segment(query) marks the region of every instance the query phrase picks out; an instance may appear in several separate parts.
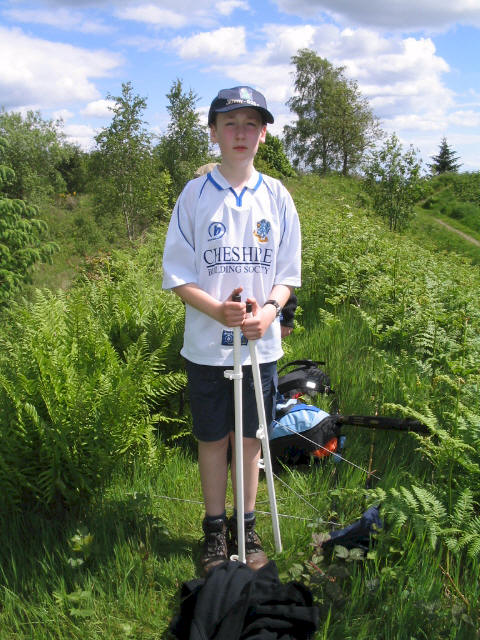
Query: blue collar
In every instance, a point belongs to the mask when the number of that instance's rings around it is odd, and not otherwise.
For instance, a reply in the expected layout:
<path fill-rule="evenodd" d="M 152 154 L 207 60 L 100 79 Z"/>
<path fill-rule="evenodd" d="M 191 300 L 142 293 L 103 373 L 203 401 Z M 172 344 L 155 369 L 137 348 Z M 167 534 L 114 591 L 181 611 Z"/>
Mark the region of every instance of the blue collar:
<path fill-rule="evenodd" d="M 255 192 L 263 181 L 263 176 L 254 169 L 251 176 L 239 195 L 237 193 L 218 169 L 216 166 L 207 176 L 208 180 L 219 190 L 230 190 L 235 196 L 237 206 L 242 206 L 242 202 L 243 196 L 247 189 L 249 189 Z"/>

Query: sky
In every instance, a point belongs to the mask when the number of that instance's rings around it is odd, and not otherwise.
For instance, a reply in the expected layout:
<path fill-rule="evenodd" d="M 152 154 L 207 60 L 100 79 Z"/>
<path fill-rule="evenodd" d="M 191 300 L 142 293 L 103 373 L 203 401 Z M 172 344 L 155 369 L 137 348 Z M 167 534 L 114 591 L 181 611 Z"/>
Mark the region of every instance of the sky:
<path fill-rule="evenodd" d="M 0 106 L 9 111 L 39 110 L 44 119 L 62 119 L 65 135 L 86 150 L 93 148 L 95 134 L 109 123 L 112 115 L 106 97 L 121 95 L 122 83 L 131 82 L 134 92 L 148 101 L 144 117 L 153 133 L 163 134 L 168 123 L 166 95 L 177 78 L 198 96 L 197 106 L 203 119 L 214 96 L 222 88 L 248 84 L 264 93 L 276 122 L 268 130 L 281 137 L 284 125 L 294 120 L 285 103 L 293 94 L 293 57 L 301 47 L 311 49 L 334 65 L 345 67 L 345 74 L 356 82 L 387 135 L 395 132 L 405 147 L 413 146 L 426 164 L 438 151 L 442 137 L 459 156 L 462 171 L 480 171 L 480 0 L 211 0 L 35 0 L 0 0 Z"/>

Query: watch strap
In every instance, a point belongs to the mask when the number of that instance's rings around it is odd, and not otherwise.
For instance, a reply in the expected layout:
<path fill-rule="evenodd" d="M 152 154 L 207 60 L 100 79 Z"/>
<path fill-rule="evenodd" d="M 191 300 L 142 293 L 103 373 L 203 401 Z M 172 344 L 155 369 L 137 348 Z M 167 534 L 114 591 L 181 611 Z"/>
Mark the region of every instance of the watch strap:
<path fill-rule="evenodd" d="M 268 299 L 264 304 L 263 306 L 265 306 L 269 304 L 274 306 L 276 310 L 276 316 L 277 318 L 280 314 L 281 310 L 280 304 L 274 299 Z"/>

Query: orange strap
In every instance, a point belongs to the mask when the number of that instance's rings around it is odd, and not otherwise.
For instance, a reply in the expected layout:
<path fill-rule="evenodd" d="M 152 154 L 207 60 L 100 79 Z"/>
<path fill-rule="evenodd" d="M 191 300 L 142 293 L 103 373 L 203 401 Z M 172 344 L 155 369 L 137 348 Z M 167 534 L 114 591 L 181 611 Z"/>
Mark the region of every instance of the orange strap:
<path fill-rule="evenodd" d="M 323 447 L 313 451 L 312 455 L 318 458 L 322 458 L 327 456 L 336 451 L 338 445 L 338 441 L 337 437 L 334 437 L 328 441 Z"/>

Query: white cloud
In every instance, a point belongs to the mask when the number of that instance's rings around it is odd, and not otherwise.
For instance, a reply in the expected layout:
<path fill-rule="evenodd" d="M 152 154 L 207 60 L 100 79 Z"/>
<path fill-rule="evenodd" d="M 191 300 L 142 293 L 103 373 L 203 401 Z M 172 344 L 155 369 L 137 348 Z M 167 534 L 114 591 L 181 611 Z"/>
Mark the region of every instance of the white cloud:
<path fill-rule="evenodd" d="M 382 128 L 389 133 L 395 131 L 399 137 L 420 148 L 423 157 L 428 159 L 429 150 L 435 148 L 442 136 L 461 120 L 473 130 L 477 122 L 479 111 L 473 107 L 455 107 L 456 95 L 445 85 L 445 76 L 450 70 L 449 65 L 437 54 L 433 41 L 429 38 L 385 37 L 369 29 L 343 29 L 332 24 L 291 26 L 277 24 L 264 26 L 265 41 L 235 61 L 224 64 L 216 63 L 208 68 L 208 72 L 226 75 L 235 84 L 247 83 L 263 92 L 275 117 L 275 124 L 269 128 L 275 135 L 281 135 L 284 125 L 292 122 L 293 118 L 284 104 L 293 94 L 293 67 L 290 61 L 300 48 L 308 47 L 337 66 L 344 66 L 346 75 L 357 81 L 362 95 L 368 98 L 372 110 L 381 120 Z M 465 96 L 471 103 L 478 96 Z M 468 152 L 472 158 L 472 146 Z"/>
<path fill-rule="evenodd" d="M 111 100 L 101 99 L 88 103 L 86 107 L 80 111 L 81 115 L 86 117 L 105 118 L 112 118 L 112 112 L 109 107 L 114 106 L 115 102 Z"/>
<path fill-rule="evenodd" d="M 295 26 L 275 25 L 273 24 L 264 26 L 263 31 L 267 41 L 262 48 L 260 64 L 268 59 L 268 64 L 285 64 L 290 65 L 291 57 L 295 55 L 300 48 L 313 48 L 315 41 L 315 37 L 318 32 L 319 28 L 312 25 L 301 25 Z M 322 34 L 328 39 L 329 27 L 321 27 Z M 332 30 L 336 33 L 338 29 L 332 26 Z"/>
<path fill-rule="evenodd" d="M 445 60 L 437 56 L 432 40 L 423 38 L 417 39 L 411 37 L 404 39 L 378 39 L 378 47 L 373 47 L 367 52 L 352 47 L 343 56 L 344 63 L 348 68 L 352 76 L 356 77 L 360 81 L 365 77 L 376 78 L 377 82 L 382 83 L 392 78 L 392 72 L 395 77 L 401 77 L 406 80 L 418 78 L 420 74 L 428 73 L 436 76 L 449 71 L 449 67 Z M 344 37 L 341 37 L 341 43 L 345 41 Z"/>
<path fill-rule="evenodd" d="M 86 34 L 105 35 L 113 32 L 114 28 L 111 26 L 103 24 L 100 22 L 95 22 L 90 20 L 86 20 L 81 23 L 79 30 Z"/>
<path fill-rule="evenodd" d="M 389 39 L 381 38 L 377 35 L 366 50 L 362 43 L 368 38 L 368 33 L 363 30 L 361 34 L 349 37 L 345 47 L 340 46 L 346 41 L 343 31 L 340 35 L 338 46 L 331 56 L 326 56 L 336 64 L 344 65 L 349 76 L 358 81 L 360 90 L 368 99 L 376 114 L 382 118 L 396 114 L 419 113 L 424 117 L 428 113 L 434 114 L 439 110 L 443 113 L 454 104 L 453 92 L 446 87 L 443 77 L 449 70 L 447 63 L 440 57 L 436 55 L 435 47 L 431 39 L 397 38 Z M 354 42 L 359 42 L 359 50 L 355 50 Z M 345 57 L 341 57 L 342 50 L 346 53 Z"/>
<path fill-rule="evenodd" d="M 61 120 L 65 122 L 70 119 L 74 116 L 73 112 L 67 109 L 61 109 L 53 111 L 52 116 L 53 120 Z"/>
<path fill-rule="evenodd" d="M 416 31 L 423 29 L 431 31 L 436 30 L 443 30 L 455 24 L 480 26 L 480 3 L 476 0 L 458 0 L 454 3 L 450 0 L 391 0 L 387 2 L 383 0 L 370 0 L 366 2 L 360 2 L 356 0 L 276 0 L 279 9 L 287 13 L 308 18 L 320 18 L 324 12 L 339 22 L 346 22 L 389 30 Z"/>
<path fill-rule="evenodd" d="M 445 61 L 437 55 L 432 41 L 427 38 L 386 38 L 366 29 L 341 29 L 333 25 L 305 25 L 299 26 L 267 25 L 264 29 L 266 40 L 261 46 L 240 58 L 238 64 L 214 65 L 209 70 L 222 73 L 239 83 L 247 82 L 265 92 L 269 101 L 283 103 L 292 95 L 294 67 L 290 63 L 291 57 L 296 54 L 299 48 L 311 48 L 321 57 L 326 58 L 336 66 L 345 66 L 347 75 L 358 82 L 362 94 L 367 97 L 374 112 L 382 118 L 411 113 L 416 113 L 421 121 L 437 121 L 446 118 L 447 109 L 453 106 L 453 94 L 444 86 L 443 75 L 450 69 Z"/>
<path fill-rule="evenodd" d="M 99 93 L 92 81 L 93 78 L 108 77 L 123 61 L 118 55 L 102 50 L 88 50 L 67 44 L 52 42 L 28 36 L 18 29 L 11 30 L 0 27 L 0 94 L 3 106 L 10 108 L 28 105 L 37 105 L 41 108 L 64 106 L 80 101 L 86 101 L 98 98 Z"/>
<path fill-rule="evenodd" d="M 480 112 L 472 110 L 459 110 L 454 112 L 449 115 L 449 122 L 454 125 L 462 127 L 480 127 Z"/>
<path fill-rule="evenodd" d="M 216 10 L 222 15 L 226 16 L 230 14 L 237 9 L 249 10 L 249 6 L 247 1 L 242 0 L 222 0 L 216 4 Z"/>
<path fill-rule="evenodd" d="M 180 29 L 192 25 L 198 25 L 205 29 L 212 29 L 222 25 L 222 18 L 230 16 L 236 10 L 250 11 L 250 7 L 247 0 L 154 0 L 137 3 L 133 0 L 118 1 L 114 14 L 117 18 L 139 22 L 146 24 L 157 29 Z"/>
<path fill-rule="evenodd" d="M 398 115 L 391 118 L 384 119 L 383 124 L 388 131 L 407 131 L 411 132 L 420 131 L 442 131 L 445 126 L 445 114 L 441 114 L 442 117 L 434 117 L 431 113 L 427 118 L 417 114 L 407 114 L 405 115 Z"/>
<path fill-rule="evenodd" d="M 171 44 L 182 58 L 208 58 L 213 57 L 222 59 L 229 58 L 237 58 L 246 53 L 245 32 L 244 27 L 224 27 L 213 31 L 200 33 L 190 37 L 178 37 L 172 40 Z"/>
<path fill-rule="evenodd" d="M 85 33 L 98 34 L 104 34 L 112 32 L 112 27 L 106 25 L 99 21 L 85 20 L 82 13 L 63 8 L 54 10 L 30 9 L 17 9 L 7 10 L 3 12 L 9 19 L 22 23 L 31 23 L 42 24 L 69 31 L 74 30 Z"/>
<path fill-rule="evenodd" d="M 168 44 L 166 40 L 144 36 L 131 36 L 120 39 L 120 44 L 135 48 L 141 52 L 160 51 L 166 48 Z"/>
<path fill-rule="evenodd" d="M 69 142 L 79 145 L 83 149 L 87 151 L 92 149 L 94 145 L 94 138 L 97 133 L 95 129 L 88 125 L 78 124 L 71 124 L 64 127 L 64 131 Z"/>
<path fill-rule="evenodd" d="M 116 14 L 121 19 L 137 21 L 160 27 L 177 29 L 186 25 L 188 21 L 186 15 L 173 10 L 160 7 L 154 4 L 143 4 L 136 6 L 117 9 Z"/>

